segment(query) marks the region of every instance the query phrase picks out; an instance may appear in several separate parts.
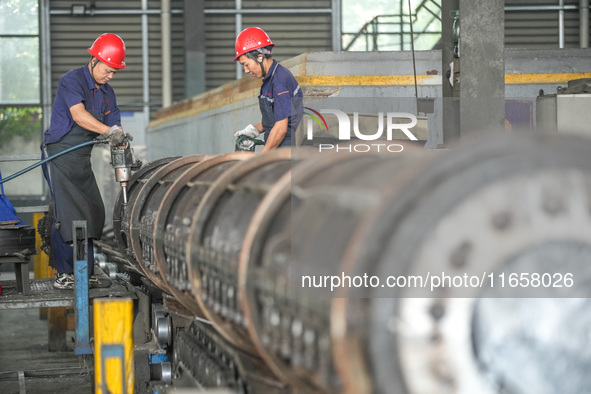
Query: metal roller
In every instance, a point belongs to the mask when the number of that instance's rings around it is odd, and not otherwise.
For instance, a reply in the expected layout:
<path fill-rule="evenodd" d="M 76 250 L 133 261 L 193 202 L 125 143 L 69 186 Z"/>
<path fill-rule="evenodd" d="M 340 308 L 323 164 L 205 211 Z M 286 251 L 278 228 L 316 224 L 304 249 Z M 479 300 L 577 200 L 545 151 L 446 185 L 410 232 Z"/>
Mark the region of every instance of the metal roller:
<path fill-rule="evenodd" d="M 180 176 L 174 182 L 166 191 L 158 210 L 154 224 L 154 258 L 160 274 L 171 292 L 186 308 L 195 313 L 199 310 L 195 296 L 191 292 L 185 255 L 190 234 L 191 222 L 193 215 L 210 186 L 225 172 L 242 160 L 254 158 L 254 153 L 246 152 L 234 152 L 228 154 L 213 157 L 193 165 Z"/>
<path fill-rule="evenodd" d="M 584 338 L 591 325 L 589 291 L 591 256 L 591 180 L 590 140 L 555 135 L 546 137 L 495 139 L 454 151 L 431 163 L 415 177 L 401 181 L 397 175 L 386 181 L 393 184 L 387 198 L 362 221 L 347 250 L 341 271 L 353 275 L 370 273 L 382 279 L 389 276 L 426 279 L 428 274 L 470 278 L 470 285 L 423 288 L 419 286 L 376 287 L 362 292 L 344 288 L 332 302 L 331 320 L 335 347 L 334 353 L 339 375 L 345 379 L 344 392 L 475 393 L 509 392 L 514 393 L 583 393 L 591 386 L 588 370 L 591 366 L 591 354 Z M 551 273 L 556 280 L 571 272 L 578 282 L 570 288 L 565 281 L 559 286 L 508 284 L 509 275 L 536 274 Z"/>
<path fill-rule="evenodd" d="M 138 193 L 133 205 L 129 219 L 130 223 L 129 236 L 131 248 L 139 263 L 140 267 L 148 278 L 159 287 L 168 292 L 170 291 L 160 276 L 154 257 L 154 243 L 153 236 L 155 219 L 162 200 L 167 190 L 182 173 L 195 163 L 202 161 L 211 156 L 201 155 L 194 155 L 176 159 L 161 167 L 148 178 Z"/>
<path fill-rule="evenodd" d="M 286 394 L 294 392 L 274 378 L 260 358 L 251 355 L 233 346 L 227 341 L 209 324 L 195 319 L 187 329 L 179 332 L 174 345 L 173 363 L 182 380 L 196 381 L 199 386 L 209 389 L 218 388 L 228 388 L 234 393 L 253 393 Z"/>

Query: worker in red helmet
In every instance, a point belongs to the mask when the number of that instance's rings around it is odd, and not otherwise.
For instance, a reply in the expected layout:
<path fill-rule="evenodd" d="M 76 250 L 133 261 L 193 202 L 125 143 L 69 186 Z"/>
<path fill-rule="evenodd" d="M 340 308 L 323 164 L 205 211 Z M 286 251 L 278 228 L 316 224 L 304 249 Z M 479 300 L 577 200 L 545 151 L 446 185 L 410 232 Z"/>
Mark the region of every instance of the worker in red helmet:
<path fill-rule="evenodd" d="M 295 132 L 303 116 L 303 93 L 297 81 L 289 70 L 275 61 L 271 54 L 274 44 L 266 33 L 258 27 L 251 27 L 242 31 L 237 37 L 235 45 L 235 61 L 239 61 L 244 68 L 244 72 L 262 80 L 259 98 L 259 105 L 263 120 L 255 125 L 250 124 L 244 129 L 238 131 L 233 135 L 237 138 L 241 136 L 256 138 L 263 132 L 265 144 L 262 152 L 281 147 L 295 145 Z M 254 146 L 253 140 L 245 139 L 240 144 L 240 149 L 247 150 Z"/>
<path fill-rule="evenodd" d="M 69 71 L 60 78 L 53 106 L 49 129 L 44 132 L 42 148 L 42 157 L 52 156 L 69 148 L 102 136 L 108 139 L 110 146 L 121 146 L 133 138 L 121 128 L 121 118 L 114 91 L 108 83 L 120 69 L 125 68 L 125 44 L 118 35 L 107 33 L 99 36 L 88 50 L 91 56 L 89 63 L 82 67 Z M 52 246 L 57 272 L 54 287 L 61 289 L 70 289 L 74 288 L 72 235 L 72 221 L 83 220 L 87 221 L 88 255 L 90 285 L 96 287 L 101 285 L 97 277 L 93 275 L 94 264 L 93 239 L 101 239 L 105 218 L 105 208 L 91 166 L 91 152 L 93 145 L 89 145 L 48 162 L 43 166 L 43 172 L 48 183 L 53 204 L 54 222 L 52 228 Z"/>

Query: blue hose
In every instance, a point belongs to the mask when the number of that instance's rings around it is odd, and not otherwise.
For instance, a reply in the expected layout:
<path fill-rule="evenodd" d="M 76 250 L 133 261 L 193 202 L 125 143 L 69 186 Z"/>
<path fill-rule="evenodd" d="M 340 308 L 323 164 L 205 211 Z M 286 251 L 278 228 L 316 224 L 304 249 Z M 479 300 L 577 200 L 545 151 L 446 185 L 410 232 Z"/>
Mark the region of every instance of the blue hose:
<path fill-rule="evenodd" d="M 19 176 L 37 167 L 58 157 L 65 154 L 83 147 L 90 145 L 96 144 L 107 143 L 107 139 L 99 139 L 97 140 L 93 140 L 82 143 L 69 148 L 54 155 L 46 158 L 28 167 L 13 174 L 6 178 L 0 180 L 0 185 Z"/>

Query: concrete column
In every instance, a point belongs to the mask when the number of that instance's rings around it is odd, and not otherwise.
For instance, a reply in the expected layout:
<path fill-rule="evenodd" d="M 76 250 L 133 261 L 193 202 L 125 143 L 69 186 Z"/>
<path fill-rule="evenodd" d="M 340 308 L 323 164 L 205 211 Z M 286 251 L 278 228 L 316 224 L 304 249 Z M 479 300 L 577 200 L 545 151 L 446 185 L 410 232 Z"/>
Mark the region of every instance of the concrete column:
<path fill-rule="evenodd" d="M 184 0 L 184 25 L 185 32 L 184 36 L 185 50 L 185 98 L 192 97 L 206 91 L 205 75 L 206 67 L 205 22 L 204 5 L 204 1 Z"/>
<path fill-rule="evenodd" d="M 505 112 L 505 91 L 504 78 L 505 72 L 504 49 L 504 2 L 496 0 L 459 0 L 460 6 L 460 63 L 461 67 L 460 82 L 460 135 L 462 141 L 474 139 L 504 130 Z"/>

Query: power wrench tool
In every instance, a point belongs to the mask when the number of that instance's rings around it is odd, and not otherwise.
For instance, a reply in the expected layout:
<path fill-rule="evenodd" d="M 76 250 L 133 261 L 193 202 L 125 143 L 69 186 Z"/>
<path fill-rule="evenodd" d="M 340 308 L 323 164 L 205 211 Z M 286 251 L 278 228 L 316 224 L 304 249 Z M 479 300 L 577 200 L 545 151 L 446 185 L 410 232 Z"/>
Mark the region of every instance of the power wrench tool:
<path fill-rule="evenodd" d="M 120 183 L 122 189 L 123 203 L 127 204 L 128 200 L 127 191 L 128 182 L 131 177 L 131 172 L 139 169 L 143 163 L 134 156 L 129 141 L 125 141 L 125 145 L 115 147 L 111 147 L 111 164 L 115 171 L 115 180 Z"/>
<path fill-rule="evenodd" d="M 255 146 L 258 145 L 264 145 L 265 143 L 264 141 L 256 138 L 253 138 L 243 135 L 237 138 L 235 145 L 235 151 L 249 151 L 254 152 L 255 150 Z M 255 144 L 248 148 L 244 148 L 241 143 L 244 141 L 251 141 Z"/>

